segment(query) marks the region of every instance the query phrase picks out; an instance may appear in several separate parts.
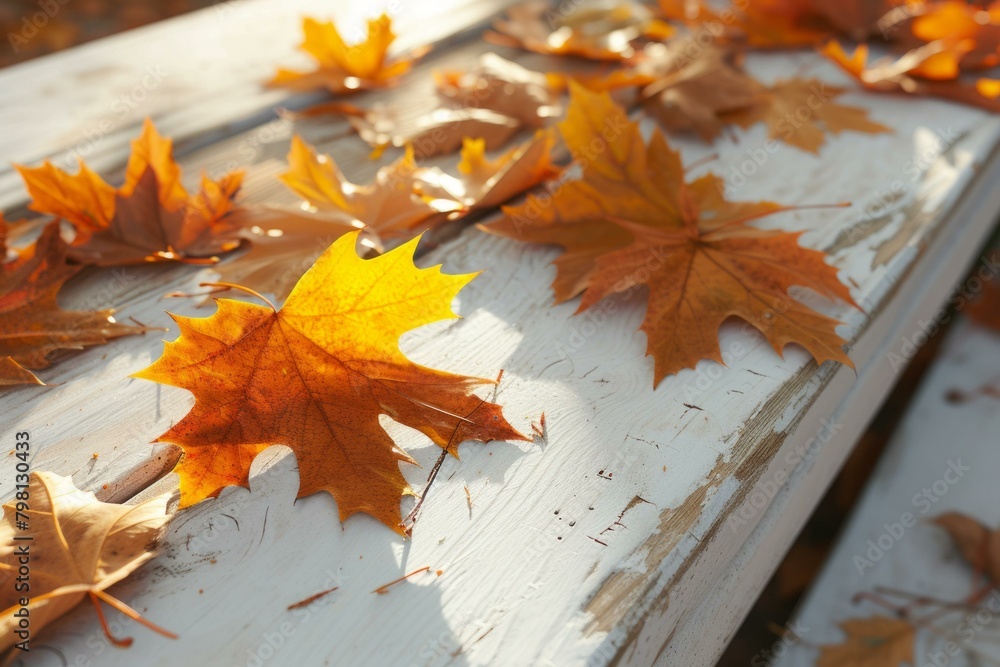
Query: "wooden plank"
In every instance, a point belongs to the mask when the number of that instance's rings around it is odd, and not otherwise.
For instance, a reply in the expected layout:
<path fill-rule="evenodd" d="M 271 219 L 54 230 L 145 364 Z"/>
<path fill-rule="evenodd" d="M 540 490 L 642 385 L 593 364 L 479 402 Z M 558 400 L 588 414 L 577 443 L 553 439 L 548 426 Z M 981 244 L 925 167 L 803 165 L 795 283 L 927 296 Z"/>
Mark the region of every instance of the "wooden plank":
<path fill-rule="evenodd" d="M 754 494 L 775 474 L 794 471 L 783 455 L 816 432 L 820 419 L 834 415 L 855 384 L 869 382 L 892 322 L 910 300 L 941 301 L 915 267 L 923 249 L 938 257 L 937 241 L 964 230 L 982 234 L 983 218 L 963 229 L 951 205 L 974 192 L 971 180 L 998 141 L 1000 124 L 981 112 L 944 103 L 855 95 L 849 97 L 898 130 L 887 136 L 844 135 L 831 140 L 819 158 L 782 146 L 732 196 L 803 204 L 855 200 L 863 211 L 899 181 L 896 205 L 879 217 L 848 211 L 787 215 L 764 224 L 809 230 L 804 243 L 829 249 L 868 315 L 816 301 L 817 307 L 844 319 L 860 374 L 831 365 L 819 369 L 796 347 L 779 360 L 762 339 L 728 323 L 720 333 L 728 367 L 705 362 L 651 390 L 652 368 L 639 327 L 644 307 L 630 302 L 573 317 L 574 304 L 551 305 L 552 249 L 519 245 L 470 230 L 420 260 L 456 272 L 488 269 L 457 300 L 465 320 L 408 334 L 402 346 L 416 361 L 469 374 L 507 373 L 498 398 L 510 419 L 525 431 L 543 409 L 548 417 L 548 442 L 529 445 L 462 446 L 462 462 L 447 460 L 410 542 L 404 543 L 366 517 L 352 518 L 338 531 L 332 500 L 317 496 L 292 504 L 297 481 L 288 456 L 252 479 L 253 493 L 235 489 L 178 516 L 167 536 L 165 553 L 117 592 L 184 637 L 174 644 L 140 632 L 133 650 L 155 662 L 246 663 L 280 640 L 280 663 L 549 664 L 651 664 L 704 599 L 725 606 L 710 590 L 765 515 Z M 87 351 L 54 372 L 63 385 L 49 390 L 21 389 L 0 396 L 5 433 L 29 427 L 40 449 L 35 465 L 73 474 L 78 483 L 115 499 L 131 496 L 153 481 L 170 458 L 153 459 L 146 443 L 187 411 L 192 401 L 184 392 L 121 379 L 159 354 L 160 344 L 150 335 Z M 192 289 L 205 273 L 145 266 L 113 288 L 107 273 L 96 274 L 68 295 L 67 306 L 109 289 L 117 306 L 147 323 L 169 325 L 156 298 L 170 289 Z M 714 146 L 678 140 L 687 162 L 719 151 L 713 170 L 728 176 L 766 142 L 761 127 Z M 51 643 L 66 655 L 97 658 L 95 619 L 82 609 L 59 624 Z M 281 190 L 268 180 L 278 169 L 289 127 L 274 127 L 254 160 L 250 193 L 269 200 Z M 815 56 L 751 58 L 752 70 L 767 79 L 790 74 L 804 64 L 832 82 L 843 79 Z M 260 127 L 189 153 L 182 162 L 188 173 L 228 162 Z M 386 425 L 425 468 L 404 471 L 420 487 L 437 453 L 421 437 L 386 420 Z M 359 172 L 373 169 L 360 142 L 334 138 L 334 129 L 316 129 L 337 158 Z M 369 592 L 404 572 L 427 565 L 444 574 L 421 576 L 381 597 Z M 331 586 L 341 587 L 304 617 L 285 606 Z M 871 414 L 889 382 L 883 379 L 861 395 Z M 131 663 L 137 653 L 103 650 L 100 664 Z M 961 244 L 952 257 L 960 267 L 975 251 Z M 466 66 L 464 46 L 441 60 Z M 816 483 L 822 487 L 834 473 L 831 464 Z M 180 302 L 170 308 L 192 314 L 192 304 Z M 996 211 L 996 203 L 985 199 L 981 211 Z M 124 160 L 122 149 L 108 163 Z"/>
<path fill-rule="evenodd" d="M 296 107 L 320 98 L 320 93 L 289 97 L 287 91 L 262 87 L 278 66 L 309 68 L 310 59 L 296 49 L 301 40 L 301 17 L 334 18 L 350 39 L 361 39 L 363 20 L 385 10 L 393 18 L 399 51 L 436 43 L 486 19 L 512 0 L 445 0 L 433 3 L 403 3 L 392 0 L 360 3 L 307 0 L 276 2 L 269 0 L 228 0 L 215 6 L 133 30 L 4 69 L 0 123 L 6 130 L 0 137 L 0 209 L 8 209 L 23 200 L 22 182 L 10 163 L 34 164 L 47 158 L 65 167 L 74 167 L 79 155 L 100 173 L 117 169 L 146 116 L 153 117 L 162 133 L 174 138 L 181 153 L 273 119 L 273 107 L 280 103 Z"/>
<path fill-rule="evenodd" d="M 904 367 L 899 361 L 909 347 L 929 330 L 927 325 L 948 316 L 945 304 L 952 290 L 966 274 L 967 258 L 981 243 L 994 225 L 998 194 L 991 185 L 1000 175 L 1000 164 L 994 159 L 950 215 L 949 229 L 939 234 L 911 270 L 922 279 L 904 284 L 896 303 L 880 315 L 882 345 L 874 356 L 881 361 L 861 371 L 859 379 L 828 420 L 838 426 L 835 433 L 815 448 L 799 437 L 798 442 L 806 454 L 784 484 L 769 472 L 770 489 L 778 489 L 771 504 L 763 511 L 763 518 L 695 611 L 678 630 L 656 664 L 665 667 L 679 656 L 712 665 L 729 641 L 848 455 L 889 387 Z M 832 431 L 828 428 L 811 436 L 815 437 Z"/>
<path fill-rule="evenodd" d="M 955 325 L 901 425 L 880 460 L 843 533 L 793 621 L 805 642 L 790 642 L 775 665 L 782 667 L 814 663 L 817 655 L 815 645 L 841 642 L 843 637 L 835 624 L 850 618 L 862 618 L 885 612 L 870 603 L 852 604 L 851 597 L 858 592 L 884 586 L 939 598 L 958 600 L 969 594 L 970 572 L 943 531 L 928 522 L 937 515 L 953 510 L 971 515 L 992 527 L 1000 523 L 995 497 L 995 472 L 1000 466 L 1000 453 L 995 445 L 1000 419 L 995 398 L 974 394 L 981 386 L 995 384 L 1000 376 L 1000 336 L 962 321 Z M 940 654 L 937 664 L 960 665 L 993 664 L 974 652 L 985 652 L 994 662 L 1000 659 L 995 622 L 965 623 L 965 614 L 957 613 L 942 622 L 947 637 L 924 636 L 917 645 L 917 664 L 934 664 L 934 654 Z M 888 533 L 884 524 L 896 523 L 905 512 L 918 520 L 896 537 Z M 881 537 L 883 548 L 877 549 L 870 566 L 856 558 L 869 559 L 870 540 L 877 545 Z M 949 659 L 943 645 L 950 638 L 959 648 L 959 655 Z M 968 400 L 956 401 L 948 396 L 953 389 L 973 394 Z M 970 468 L 959 476 L 952 472 L 944 482 L 950 463 Z M 937 492 L 922 497 L 924 487 L 930 489 L 938 482 Z M 980 628 L 970 636 L 961 629 Z"/>

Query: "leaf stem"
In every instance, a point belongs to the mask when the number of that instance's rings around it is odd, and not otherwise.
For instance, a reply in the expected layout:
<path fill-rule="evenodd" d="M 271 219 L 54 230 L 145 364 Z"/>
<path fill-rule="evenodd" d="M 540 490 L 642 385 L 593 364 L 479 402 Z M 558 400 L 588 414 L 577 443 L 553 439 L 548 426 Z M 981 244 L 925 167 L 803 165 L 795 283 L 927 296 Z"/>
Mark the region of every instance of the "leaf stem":
<path fill-rule="evenodd" d="M 199 287 L 216 287 L 228 289 L 233 289 L 247 293 L 258 298 L 263 301 L 277 313 L 278 308 L 270 300 L 258 292 L 250 288 L 233 283 L 223 282 L 205 282 L 199 283 Z"/>

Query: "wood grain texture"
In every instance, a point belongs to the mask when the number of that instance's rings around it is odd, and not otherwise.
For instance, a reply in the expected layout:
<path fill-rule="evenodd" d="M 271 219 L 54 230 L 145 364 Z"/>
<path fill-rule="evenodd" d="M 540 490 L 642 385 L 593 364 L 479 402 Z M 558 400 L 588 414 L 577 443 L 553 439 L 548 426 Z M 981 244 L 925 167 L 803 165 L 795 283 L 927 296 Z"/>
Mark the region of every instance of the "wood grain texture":
<path fill-rule="evenodd" d="M 859 373 L 831 365 L 818 368 L 794 345 L 779 359 L 761 337 L 730 321 L 720 332 L 726 367 L 705 361 L 652 389 L 652 360 L 645 358 L 641 300 L 610 300 L 574 317 L 575 303 L 552 306 L 553 249 L 516 244 L 470 229 L 421 257 L 421 266 L 442 262 L 449 273 L 488 269 L 461 294 L 456 305 L 465 319 L 407 334 L 402 347 L 415 361 L 474 376 L 506 371 L 497 396 L 512 424 L 524 431 L 545 411 L 548 437 L 533 444 L 462 445 L 462 461 L 446 460 L 410 541 L 404 543 L 368 517 L 353 517 L 340 527 L 328 496 L 293 501 L 297 485 L 293 459 L 278 447 L 261 456 L 249 492 L 238 488 L 179 514 L 168 530 L 163 555 L 117 589 L 117 595 L 183 637 L 174 643 L 129 626 L 137 641 L 131 652 L 107 648 L 90 611 L 82 609 L 55 626 L 47 642 L 72 662 L 79 655 L 103 664 L 205 664 L 518 664 L 560 665 L 651 664 L 669 654 L 681 664 L 708 664 L 713 641 L 670 643 L 672 637 L 692 636 L 688 619 L 726 617 L 719 630 L 732 629 L 739 619 L 713 591 L 748 544 L 780 544 L 808 513 L 791 511 L 767 485 L 784 474 L 788 491 L 825 487 L 850 442 L 845 435 L 828 465 L 787 455 L 812 440 L 851 395 L 860 404 L 850 428 L 859 429 L 876 408 L 894 376 L 886 354 L 896 344 L 893 324 L 914 300 L 934 309 L 947 295 L 947 275 L 935 284 L 918 271 L 922 257 L 947 257 L 955 272 L 970 260 L 991 216 L 1000 207 L 974 179 L 1000 137 L 1000 123 L 981 112 L 941 102 L 851 94 L 843 100 L 870 108 L 875 119 L 897 128 L 892 135 L 831 137 L 818 158 L 783 145 L 757 165 L 767 134 L 758 126 L 714 146 L 678 139 L 686 162 L 719 152 L 710 168 L 729 180 L 732 198 L 806 204 L 854 201 L 854 209 L 789 214 L 761 222 L 768 227 L 809 230 L 802 243 L 828 249 L 865 313 L 802 294 L 814 306 L 841 319 Z M 122 378 L 148 364 L 162 349 L 156 333 L 85 351 L 45 376 L 59 387 L 8 391 L 0 397 L 4 437 L 28 427 L 38 452 L 34 466 L 72 475 L 79 485 L 119 500 L 141 493 L 172 463 L 172 450 L 146 444 L 191 408 L 186 392 Z M 181 160 L 189 177 L 237 164 L 252 169 L 246 191 L 256 201 L 288 198 L 276 181 L 292 127 L 284 121 L 239 125 L 276 101 L 258 89 L 219 103 L 210 78 L 180 76 L 227 118 L 184 125 L 183 96 L 163 100 L 162 132 L 216 138 L 199 147 L 193 139 Z M 118 273 L 94 272 L 65 295 L 66 306 L 112 302 L 122 314 L 175 332 L 162 310 L 197 314 L 192 300 L 165 302 L 159 296 L 171 290 L 193 291 L 212 271 L 144 266 Z M 374 171 L 367 148 L 336 123 L 299 126 L 357 180 Z M 832 83 L 845 79 L 813 55 L 751 57 L 750 68 L 765 80 L 790 75 L 803 66 Z M 484 46 L 463 43 L 442 51 L 394 95 L 426 102 L 429 67 L 465 67 Z M 384 424 L 421 465 L 403 472 L 420 489 L 438 452 L 420 435 L 386 420 Z M 164 49 L 177 36 L 169 24 L 143 32 L 150 49 Z M 431 570 L 376 596 L 370 591 L 423 565 Z M 106 166 L 124 162 L 127 131 L 118 144 L 107 142 Z M 334 585 L 340 589 L 297 611 L 286 607 Z M 261 13 L 236 14 L 224 30 L 235 33 Z M 975 225 L 965 226 L 954 205 L 972 200 Z M 283 57 L 260 46 L 262 76 Z M 38 141 L 49 136 L 41 121 L 23 126 Z M 760 579 L 774 563 L 757 562 L 745 581 Z M 71 102 L 75 94 L 69 66 L 63 88 Z M 38 664 L 57 664 L 55 654 L 40 652 Z M 546 60 L 533 56 L 519 61 L 542 68 Z"/>

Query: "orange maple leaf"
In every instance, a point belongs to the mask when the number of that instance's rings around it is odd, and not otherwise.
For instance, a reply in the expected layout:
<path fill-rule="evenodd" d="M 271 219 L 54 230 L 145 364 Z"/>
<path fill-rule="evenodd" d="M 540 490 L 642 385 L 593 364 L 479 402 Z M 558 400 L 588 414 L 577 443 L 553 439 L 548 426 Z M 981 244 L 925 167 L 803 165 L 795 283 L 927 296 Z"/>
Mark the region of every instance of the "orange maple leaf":
<path fill-rule="evenodd" d="M 216 314 L 199 319 L 174 316 L 182 335 L 167 345 L 161 358 L 135 376 L 187 389 L 196 396 L 193 410 L 156 441 L 180 444 L 185 454 L 178 467 L 182 508 L 216 494 L 226 485 L 246 485 L 253 456 L 272 444 L 288 445 L 296 454 L 300 473 L 299 497 L 326 490 L 336 499 L 341 519 L 360 511 L 371 515 L 400 532 L 400 497 L 413 492 L 399 470 L 399 462 L 414 462 L 395 445 L 378 420 L 384 414 L 427 435 L 438 446 L 457 456 L 458 445 L 467 440 L 526 440 L 504 420 L 498 405 L 476 397 L 471 390 L 492 381 L 448 373 L 414 364 L 399 351 L 398 340 L 403 333 L 428 323 L 452 318 L 451 301 L 475 275 L 444 275 L 438 267 L 418 269 L 411 262 L 418 238 L 373 260 L 362 260 L 355 251 L 358 232 L 340 237 L 302 278 L 280 309 L 220 298 Z"/>
<path fill-rule="evenodd" d="M 839 624 L 841 628 L 847 636 L 842 644 L 822 646 L 817 667 L 842 667 L 848 665 L 852 667 L 900 667 L 914 664 L 914 649 L 916 634 L 914 627 L 904 620 L 882 616 L 876 616 L 868 618 L 847 620 Z"/>
<path fill-rule="evenodd" d="M 191 196 L 181 182 L 181 170 L 173 158 L 171 140 L 160 135 L 147 117 L 140 136 L 133 141 L 123 185 L 115 190 L 81 161 L 77 174 L 69 174 L 48 162 L 37 168 L 17 167 L 32 198 L 29 209 L 65 219 L 73 225 L 76 233 L 69 252 L 69 259 L 80 263 L 109 266 L 168 261 L 203 263 L 217 261 L 215 255 L 234 249 L 240 242 L 231 237 L 232 228 L 224 218 L 235 208 L 234 199 L 242 183 L 243 172 L 237 171 L 226 174 L 216 181 L 203 175 L 200 191 Z"/>
<path fill-rule="evenodd" d="M 816 154 L 825 141 L 825 133 L 837 134 L 849 130 L 872 134 L 891 132 L 891 128 L 870 120 L 865 109 L 838 104 L 833 99 L 844 93 L 844 89 L 826 85 L 822 80 L 794 78 L 780 81 L 762 91 L 757 102 L 742 109 L 722 113 L 722 119 L 747 128 L 760 121 L 767 124 L 770 138 L 781 141 Z"/>
<path fill-rule="evenodd" d="M 936 96 L 971 105 L 995 112 L 1000 110 L 1000 80 L 981 78 L 974 82 L 966 82 L 958 79 L 961 59 L 971 46 L 967 45 L 958 47 L 941 39 L 908 52 L 897 59 L 885 58 L 868 65 L 868 45 L 859 45 L 852 54 L 848 55 L 837 41 L 830 41 L 820 52 L 835 63 L 867 89 L 878 92 Z"/>
<path fill-rule="evenodd" d="M 92 311 L 64 311 L 58 307 L 57 296 L 64 283 L 81 270 L 82 266 L 73 266 L 66 263 L 67 246 L 60 236 L 58 222 L 53 221 L 44 230 L 35 244 L 19 252 L 14 260 L 0 264 L 0 379 L 0 386 L 20 384 L 44 384 L 30 369 L 38 370 L 50 366 L 49 357 L 58 350 L 75 350 L 104 343 L 113 338 L 145 332 L 146 328 L 123 325 L 114 321 L 112 310 Z M 0 218 L 0 258 L 6 257 L 6 225 Z"/>
<path fill-rule="evenodd" d="M 680 159 L 657 130 L 647 146 L 638 127 L 608 96 L 573 84 L 567 119 L 558 126 L 564 141 L 582 166 L 582 178 L 560 185 L 550 197 L 529 196 L 524 206 L 504 208 L 506 218 L 488 226 L 487 230 L 524 241 L 558 244 L 566 250 L 556 262 L 555 297 L 561 302 L 582 294 L 579 313 L 607 297 L 645 284 L 649 290 L 647 313 L 641 329 L 647 334 L 647 351 L 655 360 L 654 386 L 667 376 L 707 358 L 722 363 L 717 331 L 727 317 L 740 317 L 762 333 L 779 354 L 789 342 L 803 345 L 820 363 L 829 359 L 852 365 L 835 330 L 837 322 L 788 297 L 788 289 L 795 285 L 811 288 L 822 295 L 854 304 L 847 288 L 837 280 L 837 270 L 826 263 L 824 253 L 799 246 L 800 233 L 760 230 L 746 222 L 792 208 L 769 202 L 728 202 L 722 197 L 722 180 L 710 174 L 686 184 Z"/>
<path fill-rule="evenodd" d="M 309 17 L 303 19 L 304 38 L 300 47 L 316 60 L 318 65 L 315 70 L 304 72 L 280 68 L 267 85 L 288 87 L 302 92 L 324 87 L 335 93 L 344 93 L 389 86 L 410 70 L 416 60 L 426 52 L 427 48 L 414 51 L 408 55 L 394 59 L 388 58 L 388 50 L 397 37 L 392 31 L 391 18 L 385 13 L 377 18 L 369 20 L 367 37 L 361 42 L 351 45 L 346 43 L 333 22 L 321 22 Z"/>
<path fill-rule="evenodd" d="M 430 226 L 458 207 L 452 202 L 440 207 L 415 195 L 414 182 L 419 170 L 412 149 L 408 147 L 404 155 L 392 164 L 380 169 L 373 183 L 361 186 L 349 182 L 330 156 L 317 154 L 316 150 L 297 135 L 292 138 L 291 149 L 288 155 L 289 170 L 278 177 L 282 182 L 319 211 L 338 216 L 345 222 L 361 227 L 368 226 L 380 234 L 397 234 L 422 226 Z"/>
<path fill-rule="evenodd" d="M 943 2 L 929 3 L 916 8 L 921 12 L 912 19 L 911 30 L 914 37 L 924 42 L 933 42 L 937 40 L 946 40 L 952 44 L 969 43 L 960 55 L 960 68 L 965 69 L 992 67 L 1000 63 L 1000 2 L 995 1 L 984 7 L 978 4 L 971 4 L 961 0 L 947 0 Z"/>
<path fill-rule="evenodd" d="M 740 42 L 756 48 L 793 48 L 816 45 L 841 34 L 860 40 L 875 32 L 884 16 L 907 0 L 759 0 L 735 3 L 719 12 L 704 0 L 659 0 L 660 12 L 668 19 L 685 23 L 695 29 L 717 37 L 723 41 Z"/>
<path fill-rule="evenodd" d="M 552 153 L 557 138 L 551 130 L 539 130 L 532 139 L 514 147 L 492 160 L 486 157 L 486 142 L 481 139 L 465 139 L 457 169 L 459 177 L 451 176 L 436 168 L 419 170 L 415 184 L 416 191 L 424 198 L 439 202 L 442 208 L 455 208 L 456 212 L 451 214 L 451 219 L 477 211 L 496 207 L 542 182 L 557 176 L 563 171 L 552 162 Z"/>

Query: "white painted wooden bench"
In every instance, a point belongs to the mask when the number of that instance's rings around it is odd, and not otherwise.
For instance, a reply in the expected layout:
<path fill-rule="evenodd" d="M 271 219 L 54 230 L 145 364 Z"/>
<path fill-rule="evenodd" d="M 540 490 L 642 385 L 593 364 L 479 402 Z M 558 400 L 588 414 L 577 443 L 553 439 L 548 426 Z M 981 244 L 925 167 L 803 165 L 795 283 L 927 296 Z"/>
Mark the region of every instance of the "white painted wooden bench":
<path fill-rule="evenodd" d="M 1000 417 L 998 398 L 980 393 L 980 388 L 994 386 L 1000 376 L 1000 335 L 962 321 L 951 330 L 939 355 L 883 455 L 847 525 L 791 624 L 796 633 L 771 647 L 775 667 L 793 667 L 816 664 L 817 645 L 838 644 L 844 640 L 836 624 L 849 619 L 892 614 L 876 602 L 851 600 L 859 592 L 900 591 L 947 600 L 961 601 L 970 593 L 971 571 L 945 532 L 930 521 L 947 512 L 963 512 L 994 529 L 1000 522 L 996 499 L 996 472 L 1000 467 L 1000 452 L 996 446 Z M 993 595 L 978 605 L 987 612 L 977 619 L 977 609 L 948 613 L 938 621 L 944 633 L 921 632 L 915 650 L 918 665 L 989 665 L 1000 661 L 1000 628 L 996 621 L 1000 606 Z M 903 596 L 884 595 L 889 602 L 899 605 L 909 602 Z M 919 617 L 936 610 L 931 607 L 917 610 Z M 947 641 L 954 644 L 950 657 L 945 649 Z"/>
<path fill-rule="evenodd" d="M 456 307 L 465 320 L 405 336 L 403 350 L 422 363 L 476 376 L 506 369 L 498 400 L 512 424 L 527 432 L 543 410 L 548 417 L 545 443 L 463 446 L 461 462 L 447 459 L 408 542 L 364 516 L 340 524 L 331 498 L 317 495 L 293 503 L 297 485 L 294 460 L 278 447 L 259 456 L 250 491 L 234 489 L 182 513 L 169 526 L 160 556 L 116 589 L 116 595 L 182 637 L 174 642 L 122 623 L 136 641 L 129 651 L 107 646 L 91 610 L 81 608 L 49 629 L 46 649 L 32 653 L 30 664 L 197 665 L 697 665 L 713 663 L 897 376 L 909 348 L 975 257 L 1000 208 L 999 120 L 977 110 L 937 101 L 880 97 L 858 92 L 845 97 L 897 132 L 833 137 L 817 157 L 783 146 L 732 197 L 798 203 L 856 202 L 854 209 L 790 214 L 764 224 L 810 230 L 803 243 L 828 250 L 865 312 L 835 308 L 858 371 L 830 364 L 818 367 L 794 345 L 781 360 L 762 339 L 724 325 L 722 349 L 739 340 L 746 353 L 669 377 L 653 392 L 638 303 L 624 304 L 604 322 L 573 313 L 576 304 L 552 305 L 553 249 L 518 244 L 468 229 L 421 258 L 455 273 L 489 268 L 461 294 Z M 247 0 L 196 13 L 0 71 L 0 209 L 15 210 L 26 197 L 9 163 L 64 159 L 76 147 L 100 171 L 119 170 L 145 114 L 175 139 L 185 175 L 246 165 L 250 201 L 293 201 L 273 176 L 283 169 L 291 125 L 273 116 L 273 105 L 304 106 L 312 97 L 288 99 L 259 85 L 278 64 L 297 65 L 300 15 L 329 16 L 349 24 L 382 8 L 371 3 Z M 16 389 L 0 395 L 3 439 L 29 429 L 37 451 L 33 466 L 67 475 L 105 500 L 126 501 L 173 488 L 174 450 L 147 444 L 188 411 L 193 399 L 182 391 L 125 378 L 161 354 L 155 333 L 88 350 L 45 373 L 57 387 Z M 448 37 L 494 13 L 501 2 L 390 3 L 404 47 L 427 41 L 442 42 L 397 90 L 373 96 L 416 109 L 431 103 L 433 68 L 463 68 L 490 47 L 473 31 Z M 162 301 L 166 291 L 196 291 L 211 269 L 142 267 L 94 274 L 72 286 L 63 303 L 78 307 L 99 291 L 122 313 L 150 325 L 171 326 L 163 310 L 204 315 L 190 300 Z M 341 165 L 352 180 L 370 179 L 377 165 L 341 122 L 295 128 Z M 718 152 L 712 169 L 726 176 L 767 140 L 763 126 L 712 146 L 677 138 L 687 162 Z M 802 67 L 835 84 L 852 85 L 832 66 L 806 54 L 750 56 L 749 68 L 765 80 L 795 73 Z M 386 427 L 423 467 L 403 472 L 420 489 L 438 452 L 432 444 L 387 420 Z M 380 596 L 372 590 L 424 565 L 431 569 Z M 546 69 L 544 57 L 495 49 L 531 68 Z M 297 611 L 287 605 L 334 586 L 339 590 Z"/>

